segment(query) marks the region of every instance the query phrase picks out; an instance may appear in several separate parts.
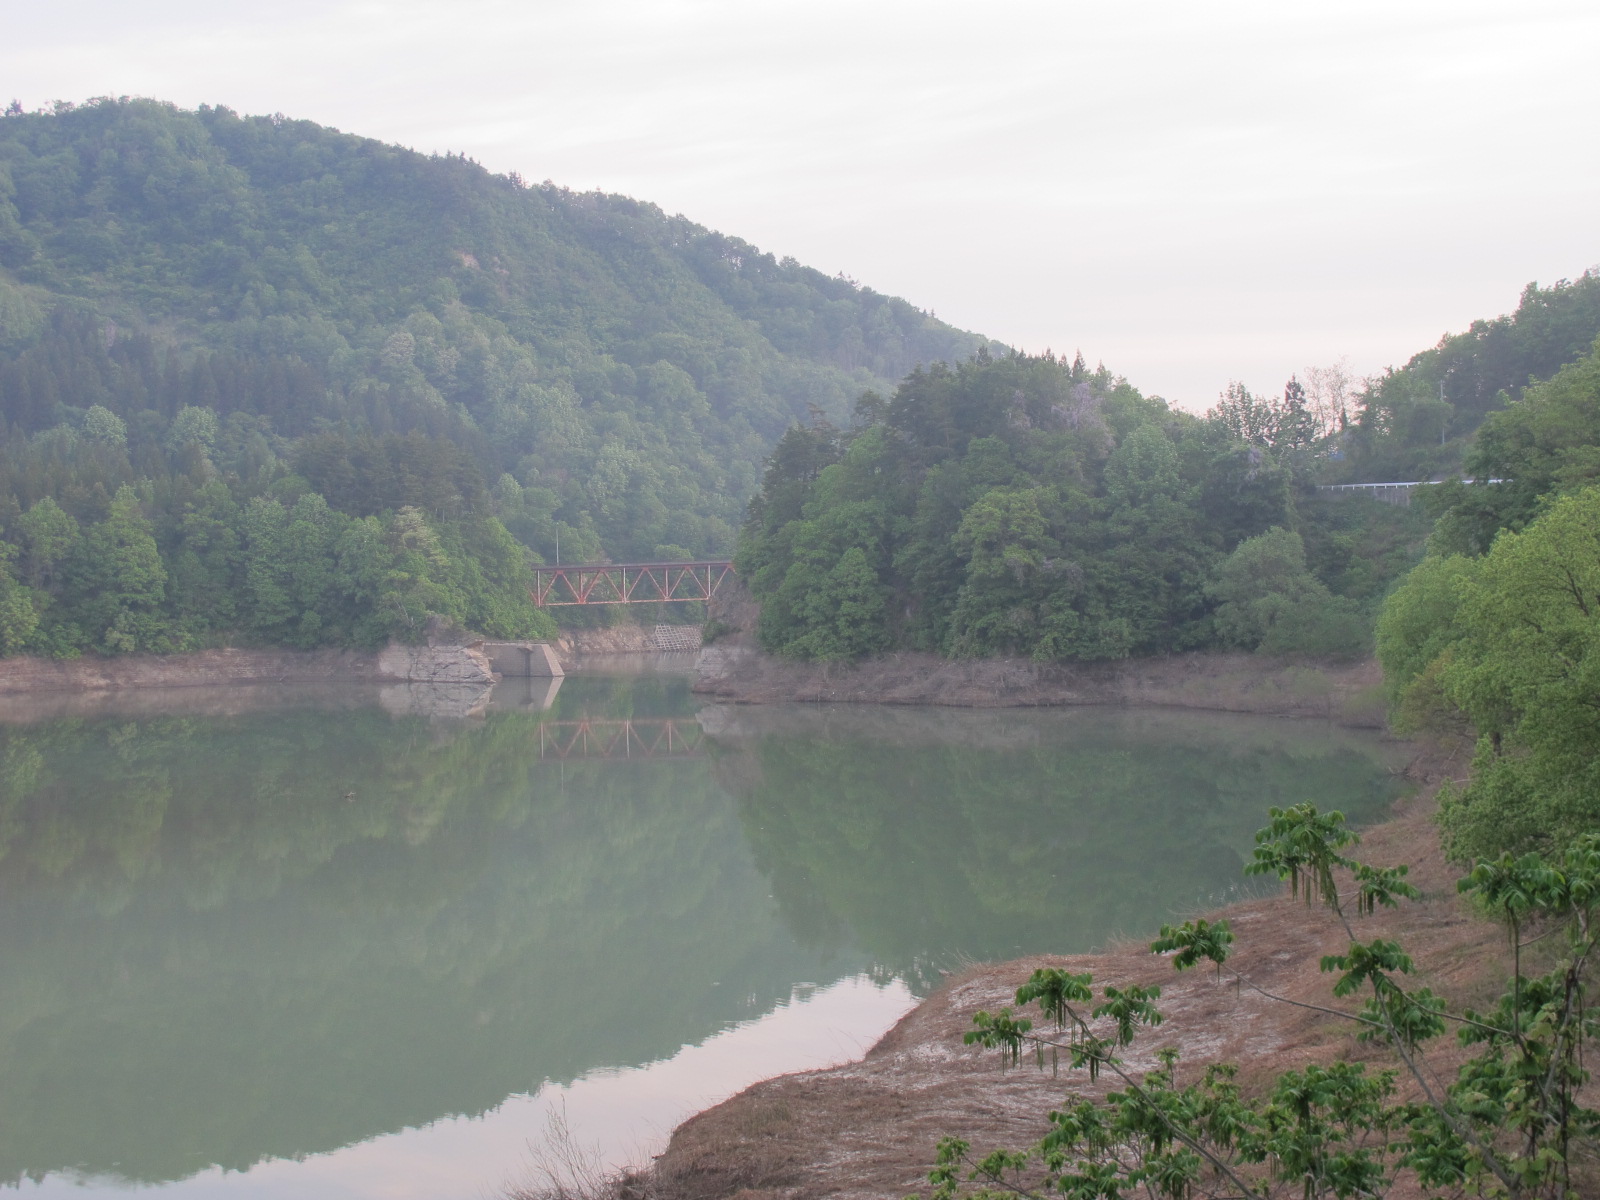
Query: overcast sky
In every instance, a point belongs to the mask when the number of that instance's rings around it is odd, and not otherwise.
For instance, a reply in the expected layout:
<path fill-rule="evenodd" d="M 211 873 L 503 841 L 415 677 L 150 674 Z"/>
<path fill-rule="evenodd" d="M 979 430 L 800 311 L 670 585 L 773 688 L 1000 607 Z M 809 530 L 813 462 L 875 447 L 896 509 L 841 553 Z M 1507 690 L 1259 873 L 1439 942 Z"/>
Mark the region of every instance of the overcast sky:
<path fill-rule="evenodd" d="M 8 8 L 0 51 L 0 93 L 32 110 L 53 100 L 127 94 L 299 117 L 426 151 L 463 151 L 492 170 L 637 196 L 775 252 L 909 300 L 949 321 L 1029 350 L 1083 351 L 1149 392 L 1201 409 L 1232 379 L 1275 391 L 1291 372 L 1345 358 L 1358 375 L 1399 364 L 1446 333 L 1513 308 L 1527 281 L 1552 282 L 1600 264 L 1600 6 L 1591 1 L 1257 3 L 874 0 L 291 0 L 245 8 L 195 0 L 63 0 Z"/>

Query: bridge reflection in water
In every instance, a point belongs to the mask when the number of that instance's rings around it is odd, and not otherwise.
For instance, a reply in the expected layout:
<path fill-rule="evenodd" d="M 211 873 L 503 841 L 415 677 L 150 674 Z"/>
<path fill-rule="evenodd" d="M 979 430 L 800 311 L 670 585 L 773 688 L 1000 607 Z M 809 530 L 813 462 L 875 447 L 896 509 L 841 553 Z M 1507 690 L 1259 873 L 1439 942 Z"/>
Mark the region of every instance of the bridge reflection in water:
<path fill-rule="evenodd" d="M 539 758 L 562 759 L 648 759 L 700 757 L 704 752 L 706 735 L 698 720 L 691 718 L 581 719 L 543 721 L 539 727 Z"/>

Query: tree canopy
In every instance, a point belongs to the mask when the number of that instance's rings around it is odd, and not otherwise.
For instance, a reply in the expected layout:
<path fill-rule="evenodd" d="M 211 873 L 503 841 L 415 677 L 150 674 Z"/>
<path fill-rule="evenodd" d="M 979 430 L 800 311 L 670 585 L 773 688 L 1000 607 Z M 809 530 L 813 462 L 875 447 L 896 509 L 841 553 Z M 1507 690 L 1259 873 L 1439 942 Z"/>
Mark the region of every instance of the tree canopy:
<path fill-rule="evenodd" d="M 1466 332 L 1444 336 L 1436 346 L 1414 356 L 1405 366 L 1389 370 L 1352 391 L 1345 417 L 1342 456 L 1329 479 L 1376 481 L 1435 479 L 1459 474 L 1465 461 L 1469 471 L 1476 470 L 1473 455 L 1485 442 L 1472 436 L 1484 422 L 1521 397 L 1531 384 L 1552 379 L 1564 366 L 1588 355 L 1600 330 L 1600 272 L 1592 268 L 1574 280 L 1561 280 L 1547 287 L 1528 283 L 1514 312 L 1489 320 L 1475 320 Z M 1342 379 L 1322 380 L 1322 391 L 1341 392 Z"/>
<path fill-rule="evenodd" d="M 1599 347 L 1487 420 L 1469 457 L 1481 479 L 1498 478 L 1503 482 L 1440 486 L 1431 505 L 1440 513 L 1430 555 L 1396 589 L 1379 621 L 1377 646 L 1400 718 L 1411 727 L 1461 726 L 1480 736 L 1472 781 L 1446 803 L 1443 816 L 1450 851 L 1458 857 L 1561 846 L 1600 819 L 1594 803 L 1597 780 L 1594 750 L 1600 731 L 1593 714 L 1600 703 L 1595 655 L 1600 619 L 1600 485 L 1595 482 L 1600 429 L 1600 352 Z"/>
<path fill-rule="evenodd" d="M 1020 654 L 1043 660 L 1111 658 L 1214 646 L 1347 657 L 1365 652 L 1373 613 L 1389 580 L 1412 562 L 1426 527 L 1421 515 L 1366 502 L 1333 501 L 1317 496 L 1302 399 L 1291 387 L 1281 402 L 1236 388 L 1205 418 L 1174 410 L 1105 370 L 1046 356 L 980 354 L 962 363 L 916 370 L 887 400 L 868 395 L 848 431 L 819 420 L 790 429 L 774 453 L 742 533 L 737 563 L 762 607 L 758 635 L 768 650 L 803 659 L 849 658 L 893 646 L 957 655 Z"/>

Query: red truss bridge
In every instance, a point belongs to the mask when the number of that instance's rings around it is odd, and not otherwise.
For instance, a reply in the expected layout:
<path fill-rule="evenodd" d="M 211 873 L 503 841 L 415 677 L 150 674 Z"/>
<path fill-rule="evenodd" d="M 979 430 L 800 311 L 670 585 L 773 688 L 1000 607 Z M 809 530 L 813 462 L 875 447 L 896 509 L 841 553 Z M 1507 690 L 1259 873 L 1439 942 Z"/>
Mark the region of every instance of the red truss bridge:
<path fill-rule="evenodd" d="M 690 600 L 708 601 L 727 578 L 734 573 L 731 560 L 698 562 L 560 565 L 534 567 L 535 580 L 532 596 L 537 606 L 638 603 Z"/>
<path fill-rule="evenodd" d="M 539 757 L 557 759 L 638 759 L 699 757 L 704 751 L 705 733 L 695 719 L 588 719 L 545 721 L 540 724 Z"/>

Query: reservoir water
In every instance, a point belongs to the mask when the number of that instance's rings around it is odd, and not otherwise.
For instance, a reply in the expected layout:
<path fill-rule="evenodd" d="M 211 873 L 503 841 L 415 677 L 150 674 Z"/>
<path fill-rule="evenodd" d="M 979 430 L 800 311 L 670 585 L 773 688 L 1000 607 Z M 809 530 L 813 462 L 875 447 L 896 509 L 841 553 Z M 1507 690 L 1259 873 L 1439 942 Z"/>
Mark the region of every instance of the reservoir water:
<path fill-rule="evenodd" d="M 0 712 L 0 1196 L 69 1196 L 479 1198 L 526 1179 L 554 1122 L 607 1162 L 644 1159 L 686 1115 L 770 1074 L 857 1057 L 951 966 L 1038 951 L 1082 951 L 1233 894 L 1266 807 L 1313 799 L 1358 821 L 1378 819 L 1397 795 L 1393 746 L 1317 724 L 1150 710 L 991 711 L 812 706 L 706 707 L 669 671 L 502 682 L 490 698 L 406 689 L 189 689 L 92 698 L 31 698 Z"/>

